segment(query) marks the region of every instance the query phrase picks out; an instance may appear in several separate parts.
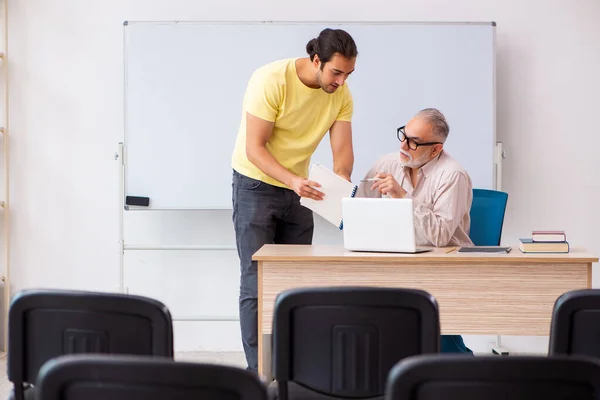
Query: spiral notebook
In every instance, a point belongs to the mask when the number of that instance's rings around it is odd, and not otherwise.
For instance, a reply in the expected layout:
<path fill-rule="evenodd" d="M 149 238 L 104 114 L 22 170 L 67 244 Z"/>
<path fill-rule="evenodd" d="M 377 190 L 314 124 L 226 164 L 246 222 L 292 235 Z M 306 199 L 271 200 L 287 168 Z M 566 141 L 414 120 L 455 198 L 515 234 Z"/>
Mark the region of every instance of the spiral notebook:
<path fill-rule="evenodd" d="M 354 197 L 358 188 L 359 187 L 341 177 L 322 165 L 318 163 L 312 165 L 308 179 L 319 183 L 322 187 L 314 188 L 324 193 L 324 198 L 318 201 L 308 198 L 302 197 L 300 203 L 325 219 L 341 230 L 343 229 L 342 206 L 342 199 L 346 197 Z"/>

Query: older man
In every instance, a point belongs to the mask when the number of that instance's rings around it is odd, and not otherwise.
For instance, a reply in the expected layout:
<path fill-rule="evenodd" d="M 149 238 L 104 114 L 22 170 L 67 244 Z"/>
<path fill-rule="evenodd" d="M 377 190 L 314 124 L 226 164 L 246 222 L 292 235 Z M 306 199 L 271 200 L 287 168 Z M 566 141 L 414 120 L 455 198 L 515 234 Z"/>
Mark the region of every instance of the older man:
<path fill-rule="evenodd" d="M 357 197 L 377 197 L 412 198 L 414 206 L 415 236 L 417 246 L 432 246 L 441 247 L 450 245 L 469 246 L 473 244 L 469 237 L 470 221 L 469 213 L 472 201 L 472 184 L 469 176 L 462 166 L 444 150 L 444 145 L 449 133 L 449 126 L 443 114 L 436 109 L 429 108 L 420 111 L 404 126 L 398 128 L 397 135 L 400 142 L 400 153 L 391 153 L 380 158 L 366 175 L 365 179 L 378 178 L 375 182 L 362 182 L 357 192 Z M 442 352 L 473 353 L 464 344 L 461 336 L 453 335 L 442 335 Z"/>

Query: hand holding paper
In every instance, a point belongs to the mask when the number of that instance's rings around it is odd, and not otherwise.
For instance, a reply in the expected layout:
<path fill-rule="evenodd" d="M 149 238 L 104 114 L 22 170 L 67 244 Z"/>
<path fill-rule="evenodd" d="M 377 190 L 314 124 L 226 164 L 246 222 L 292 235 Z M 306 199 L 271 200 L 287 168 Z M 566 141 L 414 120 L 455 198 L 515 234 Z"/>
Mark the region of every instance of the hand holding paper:
<path fill-rule="evenodd" d="M 322 186 L 317 182 L 316 182 L 302 178 L 303 177 L 296 177 L 292 182 L 291 189 L 295 191 L 300 197 L 305 198 L 309 198 L 314 200 L 319 201 L 323 199 L 324 193 L 314 188 L 319 188 Z"/>
<path fill-rule="evenodd" d="M 332 171 L 319 164 L 313 164 L 308 178 L 311 181 L 320 183 L 319 190 L 325 196 L 320 200 L 315 200 L 309 197 L 302 197 L 300 203 L 318 214 L 342 230 L 342 198 L 347 197 L 354 197 L 358 187 Z"/>

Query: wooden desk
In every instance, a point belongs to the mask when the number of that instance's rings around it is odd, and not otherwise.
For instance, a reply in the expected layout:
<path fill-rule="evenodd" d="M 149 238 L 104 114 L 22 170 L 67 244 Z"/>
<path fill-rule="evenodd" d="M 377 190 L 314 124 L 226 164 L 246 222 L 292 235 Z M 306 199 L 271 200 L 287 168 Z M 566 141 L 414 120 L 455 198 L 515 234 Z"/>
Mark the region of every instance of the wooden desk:
<path fill-rule="evenodd" d="M 446 253 L 449 248 L 439 248 L 427 253 L 415 254 L 349 252 L 340 246 L 276 245 L 264 245 L 252 258 L 258 262 L 258 290 L 259 372 L 270 377 L 270 360 L 263 359 L 263 334 L 270 335 L 274 302 L 278 293 L 290 288 L 328 286 L 377 286 L 415 288 L 427 291 L 436 298 L 440 309 L 441 330 L 443 334 L 524 335 L 549 335 L 552 309 L 557 298 L 569 290 L 591 288 L 592 264 L 599 259 L 575 247 L 567 254 L 523 254 L 515 245 L 509 254 L 476 254 Z M 269 364 L 264 369 L 265 360 Z"/>

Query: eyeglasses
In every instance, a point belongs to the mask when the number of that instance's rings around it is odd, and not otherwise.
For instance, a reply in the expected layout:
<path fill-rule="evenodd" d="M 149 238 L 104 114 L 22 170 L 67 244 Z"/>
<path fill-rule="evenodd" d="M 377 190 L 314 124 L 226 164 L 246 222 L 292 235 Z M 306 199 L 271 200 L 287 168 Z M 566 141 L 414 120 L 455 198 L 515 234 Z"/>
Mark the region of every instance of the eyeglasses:
<path fill-rule="evenodd" d="M 433 142 L 419 143 L 415 141 L 415 140 L 411 138 L 406 136 L 405 130 L 405 126 L 404 126 L 397 128 L 397 134 L 398 140 L 401 142 L 405 142 L 403 141 L 408 140 L 408 145 L 409 149 L 415 151 L 420 146 L 429 146 L 437 144 L 444 144 L 441 142 Z"/>

